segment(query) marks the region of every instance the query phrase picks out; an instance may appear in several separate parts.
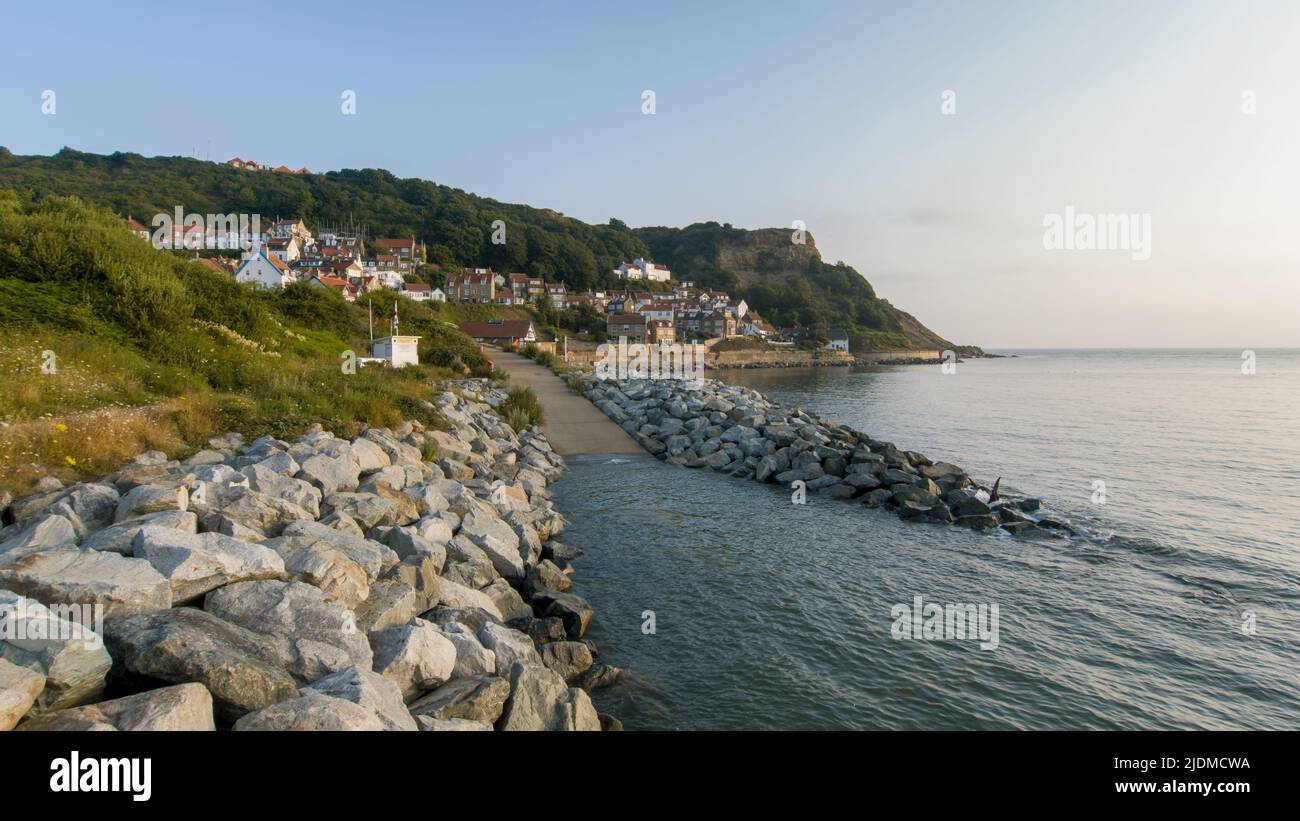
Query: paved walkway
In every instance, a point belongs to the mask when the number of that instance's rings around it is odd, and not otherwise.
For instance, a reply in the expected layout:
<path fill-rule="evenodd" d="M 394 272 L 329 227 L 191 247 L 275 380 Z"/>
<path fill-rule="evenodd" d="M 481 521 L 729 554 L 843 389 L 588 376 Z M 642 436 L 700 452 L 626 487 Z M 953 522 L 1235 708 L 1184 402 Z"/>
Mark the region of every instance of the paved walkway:
<path fill-rule="evenodd" d="M 506 387 L 531 387 L 537 395 L 544 412 L 545 422 L 541 427 L 552 447 L 564 456 L 599 453 L 642 454 L 646 452 L 623 429 L 610 420 L 586 398 L 572 392 L 564 382 L 551 371 L 520 355 L 488 348 L 484 353 L 502 370 L 511 376 Z"/>

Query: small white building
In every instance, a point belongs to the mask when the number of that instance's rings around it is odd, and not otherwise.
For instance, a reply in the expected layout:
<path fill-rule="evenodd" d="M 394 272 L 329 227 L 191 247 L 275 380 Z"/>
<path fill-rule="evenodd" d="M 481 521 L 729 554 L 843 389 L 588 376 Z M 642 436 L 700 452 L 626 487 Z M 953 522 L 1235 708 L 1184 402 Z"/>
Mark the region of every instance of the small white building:
<path fill-rule="evenodd" d="M 401 367 L 418 364 L 418 344 L 419 336 L 411 336 L 397 335 L 375 339 L 372 345 L 372 356 L 377 359 L 384 360 L 392 367 Z"/>
<path fill-rule="evenodd" d="M 849 352 L 849 335 L 844 329 L 830 329 L 828 332 L 828 342 L 825 347 L 830 350 Z"/>

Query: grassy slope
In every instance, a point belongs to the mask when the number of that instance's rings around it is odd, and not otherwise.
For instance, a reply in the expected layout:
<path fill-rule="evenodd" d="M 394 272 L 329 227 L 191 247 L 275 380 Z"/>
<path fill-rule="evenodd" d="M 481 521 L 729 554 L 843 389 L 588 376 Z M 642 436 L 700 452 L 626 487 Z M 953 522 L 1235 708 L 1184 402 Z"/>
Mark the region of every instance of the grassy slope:
<path fill-rule="evenodd" d="M 278 293 L 259 292 L 171 252 L 158 251 L 128 232 L 119 217 L 75 200 L 51 197 L 34 201 L 0 189 L 0 385 L 0 488 L 25 493 L 40 476 L 54 474 L 67 481 L 111 471 L 125 458 L 151 447 L 177 454 L 202 447 L 207 437 L 226 430 L 291 437 L 317 422 L 340 433 L 353 433 L 364 425 L 391 425 L 406 417 L 439 424 L 426 398 L 431 380 L 465 372 L 485 372 L 486 362 L 474 343 L 453 328 L 462 308 L 415 303 L 384 291 L 373 296 L 377 334 L 386 333 L 393 302 L 400 299 L 401 332 L 421 335 L 421 366 L 396 370 L 366 367 L 348 375 L 341 366 L 344 350 L 365 356 L 368 331 L 365 306 L 346 303 L 335 293 L 299 285 Z"/>

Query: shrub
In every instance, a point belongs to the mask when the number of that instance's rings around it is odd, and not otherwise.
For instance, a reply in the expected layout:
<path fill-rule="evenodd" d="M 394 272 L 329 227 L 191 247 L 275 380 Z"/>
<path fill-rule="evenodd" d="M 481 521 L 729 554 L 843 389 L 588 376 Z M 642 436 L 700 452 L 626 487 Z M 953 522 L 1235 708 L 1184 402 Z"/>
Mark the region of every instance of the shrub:
<path fill-rule="evenodd" d="M 512 388 L 507 395 L 507 399 L 497 407 L 498 413 L 517 431 L 532 425 L 541 425 L 544 420 L 544 414 L 535 392 L 530 388 Z M 517 423 L 522 422 L 522 427 Z"/>

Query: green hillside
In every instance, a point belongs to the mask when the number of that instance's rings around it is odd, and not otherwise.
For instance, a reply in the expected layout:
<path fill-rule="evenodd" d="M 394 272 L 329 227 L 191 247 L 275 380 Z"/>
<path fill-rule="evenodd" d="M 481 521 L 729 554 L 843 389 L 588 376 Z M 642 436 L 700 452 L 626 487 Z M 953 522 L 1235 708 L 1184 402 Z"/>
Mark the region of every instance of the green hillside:
<path fill-rule="evenodd" d="M 400 299 L 401 333 L 420 335 L 421 366 L 396 370 L 364 367 L 345 374 L 344 351 L 367 356 L 368 318 L 364 305 L 346 303 L 337 293 L 297 283 L 281 292 L 261 292 L 185 258 L 185 253 L 153 250 L 110 211 L 65 197 L 32 197 L 0 189 L 0 351 L 0 490 L 22 491 L 47 472 L 69 479 L 112 471 L 120 460 L 150 447 L 176 453 L 200 447 L 208 437 L 227 430 L 292 437 L 316 422 L 339 433 L 411 419 L 439 424 L 427 399 L 430 380 L 466 373 L 486 374 L 487 362 L 473 342 L 450 326 L 437 303 L 417 304 L 386 291 L 373 295 L 376 333 L 385 333 L 394 300 Z"/>
<path fill-rule="evenodd" d="M 572 291 L 620 285 L 610 272 L 622 261 L 642 256 L 667 264 L 677 276 L 745 298 L 776 326 L 843 327 L 852 333 L 855 349 L 950 346 L 945 340 L 876 295 L 869 282 L 849 265 L 824 263 L 809 234 L 804 245 L 791 244 L 788 229 L 743 230 L 711 221 L 682 228 L 656 227 L 632 229 L 616 218 L 605 225 L 591 225 L 547 209 L 504 203 L 420 179 L 400 179 L 385 170 L 365 169 L 302 175 L 252 171 L 186 158 L 149 158 L 129 153 L 94 155 L 66 148 L 52 156 L 18 156 L 0 147 L 0 186 L 40 194 L 74 195 L 120 214 L 132 214 L 147 224 L 150 216 L 182 205 L 188 213 L 259 213 L 265 219 L 301 215 L 311 227 L 359 225 L 368 238 L 411 235 L 427 244 L 429 260 L 449 266 L 480 266 L 502 271 L 521 271 L 566 283 Z M 506 244 L 491 243 L 494 219 L 506 224 Z"/>

